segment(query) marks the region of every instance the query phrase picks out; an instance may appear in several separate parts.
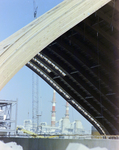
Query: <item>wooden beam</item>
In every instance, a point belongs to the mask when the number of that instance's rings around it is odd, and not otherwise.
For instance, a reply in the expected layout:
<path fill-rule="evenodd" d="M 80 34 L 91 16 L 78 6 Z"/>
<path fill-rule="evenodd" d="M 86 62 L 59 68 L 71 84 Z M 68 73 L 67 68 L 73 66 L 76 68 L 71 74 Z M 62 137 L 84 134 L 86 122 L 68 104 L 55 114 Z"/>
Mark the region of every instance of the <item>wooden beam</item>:
<path fill-rule="evenodd" d="M 97 10 L 97 15 L 111 25 L 116 29 L 119 31 L 119 25 L 117 20 L 117 23 L 114 19 L 110 18 L 108 18 L 110 17 L 103 12 L 104 11 L 99 10 L 98 12 Z"/>
<path fill-rule="evenodd" d="M 109 0 L 99 0 L 101 1 L 93 0 L 64 0 L 64 1 L 51 10 L 35 20 L 14 34 L 5 40 L 0 43 L 0 91 L 4 86 L 21 68 L 31 59 L 40 51 L 43 49 L 53 41 L 64 33 L 83 20 L 96 11 L 109 2 L 111 1 Z"/>
<path fill-rule="evenodd" d="M 109 32 L 105 32 L 105 31 L 101 29 L 101 27 L 97 24 L 94 26 L 92 26 L 89 19 L 86 19 L 84 22 L 94 30 L 98 32 L 100 34 L 111 43 L 116 47 L 119 48 L 119 46 L 118 39 L 117 39 L 112 36 L 107 33 Z"/>
<path fill-rule="evenodd" d="M 112 0 L 108 5 L 112 7 L 117 11 L 119 12 L 119 0 Z"/>
<path fill-rule="evenodd" d="M 85 31 L 85 34 L 84 32 L 80 27 L 76 26 L 75 26 L 74 30 L 77 32 L 78 32 L 87 39 L 96 47 L 97 47 L 97 39 L 96 39 L 91 36 L 90 35 L 90 34 Z M 108 58 L 105 59 L 109 59 L 107 60 L 112 62 L 113 61 L 112 54 L 110 53 L 107 52 L 109 51 L 105 51 L 105 48 L 108 48 L 106 47 L 102 44 L 98 45 L 98 47 L 102 53 L 103 54 Z"/>

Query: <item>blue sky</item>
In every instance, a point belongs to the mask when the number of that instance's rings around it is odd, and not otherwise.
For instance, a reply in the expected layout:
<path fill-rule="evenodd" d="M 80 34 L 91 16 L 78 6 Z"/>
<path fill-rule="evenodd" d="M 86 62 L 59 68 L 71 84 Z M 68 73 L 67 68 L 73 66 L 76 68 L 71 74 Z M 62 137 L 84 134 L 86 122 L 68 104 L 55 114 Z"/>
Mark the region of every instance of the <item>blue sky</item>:
<path fill-rule="evenodd" d="M 6 85 L 0 92 L 0 99 L 9 100 L 14 100 L 18 99 L 18 116 L 17 123 L 18 125 L 22 125 L 24 120 L 29 118 L 30 120 L 32 117 L 32 71 L 28 68 L 25 65 Z M 29 23 L 34 20 L 33 15 L 33 0 L 0 0 L 0 42 L 20 29 Z M 39 98 L 40 108 L 39 112 L 43 111 L 42 112 L 42 116 L 40 120 L 43 121 L 47 122 L 49 125 L 51 121 L 51 111 L 52 103 L 51 103 L 53 95 L 53 89 L 39 77 Z M 61 0 L 35 0 L 36 6 L 38 6 L 38 8 L 37 17 L 38 17 L 46 12 L 55 6 L 59 3 L 63 1 Z M 65 106 L 66 102 L 60 95 L 56 93 L 56 102 L 57 100 L 56 107 L 56 112 L 57 110 L 56 116 L 56 120 L 58 120 L 64 117 L 65 111 Z M 70 106 L 70 121 L 72 122 L 75 120 L 81 120 L 82 123 L 84 127 L 87 131 L 89 131 L 91 127 L 90 123 L 85 119 L 75 110 Z M 28 114 L 29 111 L 29 116 Z"/>

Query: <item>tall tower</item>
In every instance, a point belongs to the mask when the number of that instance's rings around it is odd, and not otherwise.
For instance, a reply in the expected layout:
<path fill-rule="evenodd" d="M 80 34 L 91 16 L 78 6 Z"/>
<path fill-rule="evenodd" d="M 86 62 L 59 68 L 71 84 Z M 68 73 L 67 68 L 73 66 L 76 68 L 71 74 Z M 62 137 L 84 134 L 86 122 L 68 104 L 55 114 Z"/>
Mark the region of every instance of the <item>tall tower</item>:
<path fill-rule="evenodd" d="M 38 77 L 33 71 L 32 76 L 32 128 L 34 132 L 37 132 L 39 123 L 39 117 L 38 119 L 39 109 L 39 91 L 38 87 L 39 87 L 38 81 Z"/>
<path fill-rule="evenodd" d="M 54 127 L 55 127 L 55 123 L 56 117 L 55 118 L 56 111 L 55 110 L 56 100 L 55 93 L 56 93 L 54 89 L 53 94 L 52 104 L 52 108 L 51 121 L 51 126 Z"/>
<path fill-rule="evenodd" d="M 66 102 L 66 109 L 65 118 L 69 119 L 69 104 L 70 103 Z"/>

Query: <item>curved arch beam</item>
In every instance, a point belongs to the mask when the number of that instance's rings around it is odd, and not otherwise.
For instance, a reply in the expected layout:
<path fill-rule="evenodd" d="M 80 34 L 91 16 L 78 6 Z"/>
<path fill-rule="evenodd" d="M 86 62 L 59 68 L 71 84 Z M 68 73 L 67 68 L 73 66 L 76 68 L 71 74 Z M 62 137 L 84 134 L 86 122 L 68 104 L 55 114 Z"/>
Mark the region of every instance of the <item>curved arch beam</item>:
<path fill-rule="evenodd" d="M 0 43 L 0 91 L 5 85 L 19 70 L 30 60 L 40 51 L 64 33 L 83 20 L 90 15 L 109 2 L 111 1 L 109 0 L 99 0 L 101 1 L 93 0 L 64 0 L 64 1 L 51 10 L 32 22 L 5 40 Z"/>

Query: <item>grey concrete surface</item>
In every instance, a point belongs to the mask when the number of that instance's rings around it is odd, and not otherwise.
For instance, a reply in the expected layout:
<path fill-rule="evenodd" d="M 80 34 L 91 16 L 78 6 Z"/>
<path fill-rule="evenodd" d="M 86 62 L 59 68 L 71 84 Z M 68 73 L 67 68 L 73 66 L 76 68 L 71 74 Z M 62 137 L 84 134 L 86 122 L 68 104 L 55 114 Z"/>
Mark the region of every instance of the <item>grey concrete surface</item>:
<path fill-rule="evenodd" d="M 117 139 L 43 139 L 37 138 L 39 139 L 31 138 L 16 138 L 0 137 L 0 141 L 4 141 L 5 143 L 12 142 L 16 142 L 17 144 L 22 146 L 23 148 L 23 150 L 66 150 L 67 147 L 69 143 L 79 143 L 83 144 L 88 147 L 90 148 L 99 147 L 103 148 L 104 147 L 108 149 L 109 150 L 119 150 L 119 140 Z"/>

